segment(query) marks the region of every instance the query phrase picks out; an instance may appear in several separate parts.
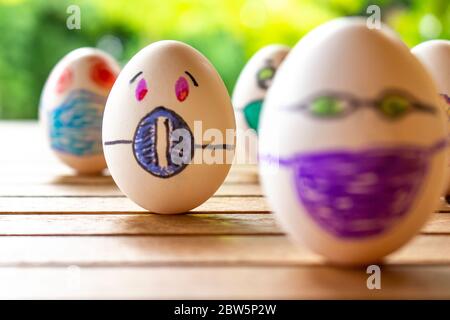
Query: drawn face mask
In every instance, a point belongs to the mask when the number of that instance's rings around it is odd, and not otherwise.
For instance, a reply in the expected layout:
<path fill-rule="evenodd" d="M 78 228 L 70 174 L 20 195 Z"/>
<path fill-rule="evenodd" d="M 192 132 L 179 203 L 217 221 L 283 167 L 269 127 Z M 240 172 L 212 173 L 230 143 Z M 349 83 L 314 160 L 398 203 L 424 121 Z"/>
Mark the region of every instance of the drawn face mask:
<path fill-rule="evenodd" d="M 445 148 L 447 140 L 443 140 L 428 148 L 405 146 L 367 149 L 356 151 L 337 150 L 299 154 L 288 159 L 279 159 L 280 166 L 291 170 L 297 196 L 315 222 L 335 236 L 345 238 L 355 238 L 373 236 L 382 233 L 392 227 L 408 211 L 428 169 L 430 159 L 433 154 Z"/>
<path fill-rule="evenodd" d="M 250 102 L 244 107 L 243 112 L 246 120 L 249 127 L 253 129 L 257 132 L 258 131 L 258 127 L 260 115 L 262 109 L 263 99 L 259 99 Z M 263 90 L 267 90 L 270 86 L 274 77 L 276 70 L 272 65 L 272 63 L 269 59 L 263 67 L 258 70 L 256 77 L 256 81 L 259 88 Z"/>
<path fill-rule="evenodd" d="M 98 95 L 92 92 L 83 90 L 76 90 L 70 94 L 60 106 L 49 112 L 51 147 L 58 151 L 78 156 L 102 154 L 102 145 L 101 132 L 103 109 L 106 101 L 106 97 Z"/>
<path fill-rule="evenodd" d="M 261 156 L 262 161 L 275 162 L 290 171 L 298 200 L 302 203 L 307 212 L 316 223 L 336 237 L 345 238 L 360 238 L 378 235 L 388 230 L 408 212 L 428 170 L 431 157 L 436 153 L 445 149 L 447 142 L 444 138 L 427 147 L 407 145 L 371 148 L 356 150 L 329 150 L 299 153 L 293 156 L 281 159 L 268 155 Z M 380 99 L 369 103 L 390 120 L 399 118 L 407 113 L 416 111 L 434 114 L 435 108 L 417 104 L 408 104 L 406 98 L 389 96 L 389 99 Z M 312 105 L 307 103 L 297 110 L 306 111 L 313 116 L 332 118 L 332 114 L 339 117 L 349 113 L 351 109 L 345 109 L 328 101 Z M 325 98 L 319 97 L 309 101 L 318 101 Z M 342 101 L 342 96 L 334 100 Z M 388 100 L 391 100 L 393 105 L 389 106 Z M 361 105 L 354 102 L 353 106 Z M 325 99 L 332 99 L 328 95 Z"/>
<path fill-rule="evenodd" d="M 111 146 L 121 144 L 128 144 L 132 145 L 132 151 L 137 162 L 144 170 L 156 177 L 161 178 L 169 178 L 183 171 L 191 162 L 194 156 L 195 149 L 212 149 L 217 150 L 234 148 L 232 146 L 224 144 L 196 144 L 194 140 L 194 136 L 189 126 L 185 121 L 182 116 L 175 111 L 164 106 L 158 106 L 142 118 L 138 124 L 132 140 L 121 140 L 105 141 L 104 146 Z M 175 90 L 175 94 L 179 102 L 185 101 L 189 94 L 189 85 L 185 77 L 181 77 L 176 81 Z M 136 101 L 142 102 L 148 92 L 147 83 L 143 77 L 137 84 L 135 92 Z M 186 75 L 191 79 L 194 86 L 198 88 L 198 84 L 193 75 L 186 71 Z M 130 80 L 130 84 L 142 76 L 142 72 L 140 72 Z"/>

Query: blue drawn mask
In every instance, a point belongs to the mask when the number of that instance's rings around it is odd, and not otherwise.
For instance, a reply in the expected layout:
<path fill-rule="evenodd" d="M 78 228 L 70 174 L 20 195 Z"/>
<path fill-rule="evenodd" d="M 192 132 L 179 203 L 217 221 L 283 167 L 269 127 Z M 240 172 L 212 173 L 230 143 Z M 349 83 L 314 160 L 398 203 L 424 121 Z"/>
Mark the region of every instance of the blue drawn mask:
<path fill-rule="evenodd" d="M 183 171 L 193 158 L 195 149 L 229 149 L 233 147 L 225 144 L 221 145 L 209 144 L 202 145 L 195 144 L 193 135 L 188 125 L 178 113 L 162 106 L 159 106 L 145 116 L 138 125 L 133 140 L 122 140 L 106 141 L 104 146 L 109 146 L 121 144 L 132 144 L 133 149 L 133 153 L 139 165 L 146 171 L 159 178 L 169 178 Z M 165 136 L 163 137 L 158 136 L 158 126 L 164 126 Z M 158 142 L 166 146 L 164 152 L 158 151 Z"/>
<path fill-rule="evenodd" d="M 101 96 L 86 90 L 76 90 L 69 95 L 62 104 L 50 112 L 49 116 L 49 120 L 51 147 L 58 151 L 78 156 L 102 154 L 102 147 L 101 130 L 103 109 L 106 102 L 106 97 Z"/>

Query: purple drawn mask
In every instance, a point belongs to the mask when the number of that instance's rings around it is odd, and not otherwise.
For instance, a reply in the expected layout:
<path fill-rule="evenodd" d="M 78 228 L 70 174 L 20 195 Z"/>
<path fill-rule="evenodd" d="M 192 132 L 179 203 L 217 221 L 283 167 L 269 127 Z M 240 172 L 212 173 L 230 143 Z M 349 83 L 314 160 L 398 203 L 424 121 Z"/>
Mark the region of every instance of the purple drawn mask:
<path fill-rule="evenodd" d="M 312 219 L 323 228 L 339 238 L 359 238 L 373 236 L 383 233 L 391 227 L 408 212 L 427 172 L 431 156 L 435 153 L 445 148 L 447 140 L 443 139 L 428 148 L 413 146 L 403 146 L 384 148 L 374 148 L 357 151 L 340 150 L 305 153 L 298 154 L 288 159 L 278 159 L 280 166 L 288 168 L 292 170 L 295 187 L 298 198 Z M 276 162 L 276 158 L 269 156 L 262 156 L 261 161 Z"/>

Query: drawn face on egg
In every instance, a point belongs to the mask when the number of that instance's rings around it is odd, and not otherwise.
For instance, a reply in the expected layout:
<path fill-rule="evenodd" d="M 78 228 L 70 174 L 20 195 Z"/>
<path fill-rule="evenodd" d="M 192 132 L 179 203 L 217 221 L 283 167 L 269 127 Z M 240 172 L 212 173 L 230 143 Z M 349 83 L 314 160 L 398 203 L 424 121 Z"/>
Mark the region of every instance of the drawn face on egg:
<path fill-rule="evenodd" d="M 198 82 L 194 71 L 188 69 L 188 63 L 186 69 L 164 77 L 158 85 L 164 86 L 164 99 L 158 100 L 159 93 L 154 87 L 157 80 L 154 76 L 149 81 L 149 73 L 139 70 L 130 77 L 127 90 L 131 92 L 134 100 L 130 105 L 140 111 L 149 110 L 136 124 L 136 128 L 132 137 L 126 136 L 117 140 L 105 139 L 104 147 L 112 148 L 122 145 L 131 145 L 130 151 L 141 168 L 155 177 L 164 179 L 172 177 L 182 172 L 192 161 L 196 150 L 202 151 L 206 149 L 216 152 L 231 150 L 235 147 L 231 144 L 207 142 L 203 144 L 197 142 L 191 127 L 184 118 L 183 113 L 196 111 L 196 100 L 192 101 L 192 96 L 201 95 L 203 90 L 208 90 L 206 85 L 203 89 L 202 84 Z M 162 71 L 152 69 L 154 74 Z M 214 112 L 211 108 L 208 112 Z"/>
<path fill-rule="evenodd" d="M 151 44 L 140 51 L 131 59 L 123 69 L 115 83 L 108 98 L 103 119 L 103 142 L 105 158 L 111 175 L 118 186 L 131 200 L 149 211 L 164 214 L 183 213 L 196 207 L 211 197 L 224 181 L 233 160 L 235 144 L 235 118 L 228 92 L 221 78 L 210 62 L 199 52 L 186 44 L 176 41 L 160 41 Z"/>
<path fill-rule="evenodd" d="M 397 220 L 407 213 L 413 200 L 416 196 L 429 165 L 429 161 L 432 156 L 446 147 L 446 140 L 443 136 L 428 147 L 409 145 L 364 148 L 360 150 L 327 150 L 316 152 L 301 152 L 288 157 L 281 157 L 278 161 L 281 166 L 291 171 L 298 199 L 317 223 L 334 235 L 343 238 L 357 238 L 377 235 L 392 227 Z M 408 93 L 400 90 L 386 90 L 374 99 L 360 99 L 350 93 L 336 92 L 327 92 L 319 93 L 295 105 L 280 108 L 280 112 L 296 113 L 324 123 L 339 121 L 346 117 L 351 117 L 354 112 L 368 111 L 376 113 L 383 121 L 396 122 L 412 114 L 427 117 L 437 116 L 438 111 L 435 107 L 421 103 Z M 270 162 L 275 158 L 265 155 L 263 159 Z M 374 203 L 372 199 L 379 199 Z"/>
<path fill-rule="evenodd" d="M 45 131 L 51 149 L 57 158 L 77 172 L 87 174 L 96 174 L 101 172 L 106 166 L 102 145 L 102 119 L 107 97 L 120 70 L 120 66 L 112 56 L 98 49 L 92 48 L 79 48 L 70 52 L 59 61 L 52 70 L 46 82 L 41 95 L 39 110 L 39 119 Z"/>
<path fill-rule="evenodd" d="M 282 181 L 288 192 L 274 201 L 286 225 L 296 225 L 311 237 L 307 242 L 327 243 L 328 248 L 322 247 L 320 251 L 325 252 L 331 247 L 330 238 L 344 241 L 374 239 L 396 231 L 401 221 L 405 221 L 419 199 L 423 201 L 424 184 L 429 182 L 430 175 L 436 176 L 438 166 L 433 165 L 437 159 L 442 160 L 447 141 L 442 125 L 442 115 L 430 93 L 433 89 L 431 81 L 403 45 L 382 32 L 367 29 L 364 23 L 342 20 L 327 30 L 323 29 L 303 40 L 296 46 L 285 61 L 266 99 L 265 111 L 260 138 L 260 161 L 267 166 L 279 165 L 283 179 L 272 175 L 267 179 L 268 193 L 273 193 L 271 184 L 280 188 L 276 180 Z M 422 80 L 422 87 L 415 83 L 411 74 L 416 74 Z M 307 230 L 304 226 L 313 226 L 314 231 Z M 414 212 L 416 222 L 420 213 Z M 293 202 L 299 210 L 293 210 Z M 305 213 L 306 219 L 297 212 Z M 282 199 L 290 204 L 281 203 Z M 328 251 L 327 255 L 336 256 Z"/>

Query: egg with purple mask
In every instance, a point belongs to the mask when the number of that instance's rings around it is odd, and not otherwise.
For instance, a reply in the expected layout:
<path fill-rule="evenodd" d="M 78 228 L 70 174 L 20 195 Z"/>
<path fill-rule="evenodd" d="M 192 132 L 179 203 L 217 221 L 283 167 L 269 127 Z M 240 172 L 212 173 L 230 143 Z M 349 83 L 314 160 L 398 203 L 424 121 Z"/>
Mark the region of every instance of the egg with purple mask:
<path fill-rule="evenodd" d="M 60 160 L 78 172 L 87 174 L 101 172 L 106 166 L 102 148 L 102 117 L 108 94 L 120 70 L 118 63 L 108 54 L 97 49 L 91 48 L 80 48 L 71 52 L 61 59 L 51 72 L 45 85 L 42 93 L 40 105 L 40 120 L 46 132 L 51 149 Z"/>
<path fill-rule="evenodd" d="M 241 72 L 234 88 L 232 98 L 233 108 L 234 106 L 237 128 L 237 161 L 240 163 L 246 162 L 251 162 L 255 163 L 257 158 L 257 136 L 259 119 L 263 102 L 267 92 L 271 85 L 276 72 L 283 60 L 289 52 L 290 48 L 286 46 L 277 44 L 273 44 L 264 47 L 255 53 L 249 60 Z"/>
<path fill-rule="evenodd" d="M 293 239 L 304 244 L 334 264 L 357 265 L 376 262 L 403 245 L 419 231 L 435 208 L 446 181 L 443 169 L 447 159 L 446 147 L 447 143 L 446 118 L 439 104 L 434 83 L 427 71 L 395 34 L 384 25 L 380 30 L 367 28 L 365 18 L 341 18 L 322 25 L 305 36 L 292 50 L 279 69 L 264 103 L 259 134 L 260 174 L 264 190 L 279 222 Z"/>
<path fill-rule="evenodd" d="M 443 108 L 450 118 L 450 40 L 429 40 L 418 45 L 411 50 L 414 55 L 423 63 L 435 81 L 438 88 L 438 93 L 441 98 Z M 447 199 L 449 199 L 450 191 L 450 185 L 446 191 Z M 447 124 L 450 132 L 450 120 Z"/>
<path fill-rule="evenodd" d="M 211 64 L 200 52 L 185 44 L 175 41 L 159 41 L 148 46 L 136 54 L 122 70 L 108 98 L 103 121 L 103 139 L 105 156 L 110 173 L 118 186 L 132 201 L 151 212 L 167 214 L 186 212 L 200 205 L 212 196 L 223 182 L 233 161 L 235 145 L 235 122 L 233 110 L 227 90 L 220 76 Z"/>

